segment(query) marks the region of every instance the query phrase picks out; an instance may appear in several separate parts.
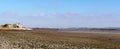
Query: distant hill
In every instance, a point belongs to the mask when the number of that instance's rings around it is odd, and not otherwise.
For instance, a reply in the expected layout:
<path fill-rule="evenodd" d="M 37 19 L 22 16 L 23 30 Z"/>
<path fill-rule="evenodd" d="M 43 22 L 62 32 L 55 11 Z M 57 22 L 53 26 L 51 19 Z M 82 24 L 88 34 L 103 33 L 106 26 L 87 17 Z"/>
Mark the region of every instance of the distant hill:
<path fill-rule="evenodd" d="M 120 30 L 120 28 L 31 28 L 34 30 L 69 30 L 73 31 L 82 30 Z"/>
<path fill-rule="evenodd" d="M 31 28 L 34 30 L 59 30 L 56 28 Z"/>

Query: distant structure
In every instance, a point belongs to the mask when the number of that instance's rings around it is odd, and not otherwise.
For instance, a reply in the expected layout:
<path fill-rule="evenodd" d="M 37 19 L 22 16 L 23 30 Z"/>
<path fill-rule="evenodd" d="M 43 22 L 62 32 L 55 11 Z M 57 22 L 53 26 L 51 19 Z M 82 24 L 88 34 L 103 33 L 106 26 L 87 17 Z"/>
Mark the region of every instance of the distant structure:
<path fill-rule="evenodd" d="M 0 26 L 0 30 L 33 30 L 29 28 L 25 28 L 19 23 L 15 23 L 17 24 L 5 24 Z"/>

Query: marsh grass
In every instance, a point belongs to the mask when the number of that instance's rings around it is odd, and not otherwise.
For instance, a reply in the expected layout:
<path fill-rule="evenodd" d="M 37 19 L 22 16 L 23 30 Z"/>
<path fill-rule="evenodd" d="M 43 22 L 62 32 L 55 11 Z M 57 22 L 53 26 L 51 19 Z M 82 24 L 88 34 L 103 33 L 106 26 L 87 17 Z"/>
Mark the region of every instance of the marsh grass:
<path fill-rule="evenodd" d="M 55 30 L 37 30 L 33 31 L 0 31 L 0 48 L 3 49 L 120 49 L 120 36 L 115 34 L 97 34 L 81 33 L 73 33 L 59 32 Z"/>

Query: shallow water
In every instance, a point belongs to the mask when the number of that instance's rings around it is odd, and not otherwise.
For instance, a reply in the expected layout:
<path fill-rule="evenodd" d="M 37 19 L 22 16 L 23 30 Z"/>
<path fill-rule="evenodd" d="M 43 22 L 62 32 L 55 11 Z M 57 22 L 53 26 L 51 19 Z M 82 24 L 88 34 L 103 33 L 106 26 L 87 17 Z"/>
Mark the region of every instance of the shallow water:
<path fill-rule="evenodd" d="M 59 31 L 61 32 L 74 33 L 91 33 L 104 34 L 120 34 L 120 32 L 112 31 Z"/>

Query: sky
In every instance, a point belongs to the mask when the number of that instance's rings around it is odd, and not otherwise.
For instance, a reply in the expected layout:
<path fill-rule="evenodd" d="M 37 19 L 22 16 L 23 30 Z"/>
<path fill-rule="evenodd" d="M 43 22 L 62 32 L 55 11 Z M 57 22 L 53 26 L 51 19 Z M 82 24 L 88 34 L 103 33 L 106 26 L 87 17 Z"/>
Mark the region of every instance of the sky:
<path fill-rule="evenodd" d="M 7 23 L 13 24 L 14 23 L 20 23 L 24 25 L 26 27 L 32 27 L 49 28 L 61 28 L 78 27 L 120 27 L 120 0 L 0 0 L 0 25 Z"/>

